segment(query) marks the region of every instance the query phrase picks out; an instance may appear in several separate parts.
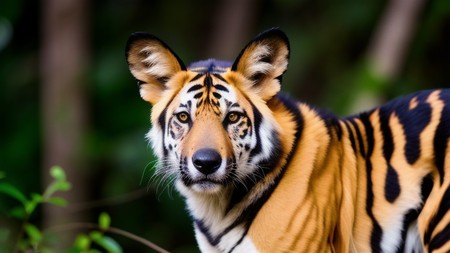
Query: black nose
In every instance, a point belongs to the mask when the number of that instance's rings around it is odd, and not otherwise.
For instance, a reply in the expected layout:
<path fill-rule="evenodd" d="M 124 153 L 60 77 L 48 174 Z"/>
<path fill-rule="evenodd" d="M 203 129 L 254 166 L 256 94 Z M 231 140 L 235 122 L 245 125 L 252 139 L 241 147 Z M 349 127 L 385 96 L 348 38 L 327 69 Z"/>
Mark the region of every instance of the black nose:
<path fill-rule="evenodd" d="M 214 173 L 220 167 L 221 163 L 221 157 L 219 153 L 213 149 L 208 148 L 204 148 L 199 150 L 195 152 L 192 158 L 194 166 L 195 166 L 197 170 L 206 175 Z"/>

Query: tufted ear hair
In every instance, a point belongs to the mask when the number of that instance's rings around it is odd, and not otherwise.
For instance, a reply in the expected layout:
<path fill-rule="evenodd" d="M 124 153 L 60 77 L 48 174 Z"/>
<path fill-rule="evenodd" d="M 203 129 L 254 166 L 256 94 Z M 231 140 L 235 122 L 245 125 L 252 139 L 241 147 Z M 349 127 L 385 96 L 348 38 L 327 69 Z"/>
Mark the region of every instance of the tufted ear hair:
<path fill-rule="evenodd" d="M 140 88 L 140 94 L 143 99 L 153 104 L 159 101 L 166 86 L 167 81 L 177 72 L 187 70 L 184 64 L 180 59 L 165 43 L 156 37 L 147 33 L 141 32 L 133 33 L 129 38 L 126 45 L 126 58 L 131 73 L 138 81 Z"/>
<path fill-rule="evenodd" d="M 274 28 L 266 31 L 260 34 L 246 45 L 237 58 L 232 66 L 231 70 L 241 73 L 246 78 L 252 82 L 252 88 L 263 100 L 268 100 L 279 92 L 282 74 L 286 71 L 289 58 L 289 42 L 287 37 L 281 30 Z"/>

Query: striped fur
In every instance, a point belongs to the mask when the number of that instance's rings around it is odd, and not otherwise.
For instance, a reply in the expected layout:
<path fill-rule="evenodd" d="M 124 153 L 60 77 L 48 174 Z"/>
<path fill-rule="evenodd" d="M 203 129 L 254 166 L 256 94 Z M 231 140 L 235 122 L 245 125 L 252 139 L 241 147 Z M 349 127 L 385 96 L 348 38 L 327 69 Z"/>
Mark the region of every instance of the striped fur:
<path fill-rule="evenodd" d="M 202 252 L 450 252 L 450 90 L 432 90 L 419 92 L 399 98 L 373 110 L 342 119 L 320 111 L 280 93 L 281 77 L 287 67 L 289 55 L 289 44 L 286 36 L 279 29 L 272 29 L 261 34 L 247 45 L 232 64 L 210 60 L 195 63 L 186 68 L 180 59 L 164 43 L 154 36 L 142 33 L 132 35 L 128 41 L 126 55 L 130 70 L 139 83 L 142 98 L 153 105 L 151 118 L 152 128 L 148 134 L 161 165 L 156 172 L 164 177 L 175 178 L 176 187 L 184 197 L 194 225 L 197 241 Z"/>

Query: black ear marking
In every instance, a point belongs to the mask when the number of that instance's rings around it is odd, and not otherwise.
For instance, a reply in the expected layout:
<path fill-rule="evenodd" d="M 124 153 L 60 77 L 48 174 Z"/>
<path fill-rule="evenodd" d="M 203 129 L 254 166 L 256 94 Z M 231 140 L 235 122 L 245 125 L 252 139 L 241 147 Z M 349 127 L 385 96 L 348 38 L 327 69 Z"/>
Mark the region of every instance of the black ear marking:
<path fill-rule="evenodd" d="M 288 51 L 287 59 L 289 59 L 290 45 L 289 40 L 286 34 L 281 30 L 277 27 L 274 27 L 262 32 L 249 42 L 239 54 L 232 66 L 230 70 L 235 71 L 237 70 L 237 66 L 242 56 L 247 48 L 254 44 L 265 40 L 274 39 L 278 39 L 282 41 L 286 46 L 288 50 Z M 268 63 L 272 63 L 273 59 L 270 55 L 266 55 L 265 57 L 261 58 L 261 60 L 260 61 Z"/>
<path fill-rule="evenodd" d="M 280 91 L 281 77 L 287 69 L 289 58 L 289 51 L 290 47 L 288 38 L 282 31 L 277 28 L 272 28 L 260 34 L 248 43 L 240 53 L 233 64 L 231 70 L 242 75 L 246 79 L 250 81 L 250 85 L 257 94 L 264 100 L 270 99 Z"/>
<path fill-rule="evenodd" d="M 180 58 L 161 40 L 155 36 L 144 32 L 136 32 L 129 37 L 125 48 L 125 54 L 128 66 L 131 73 L 138 82 L 141 97 L 152 104 L 157 103 L 161 98 L 164 90 L 168 88 L 166 85 L 169 80 L 170 79 L 179 72 L 186 71 L 186 67 Z"/>
<path fill-rule="evenodd" d="M 125 51 L 125 55 L 127 60 L 127 63 L 130 64 L 128 61 L 129 57 L 129 53 L 131 48 L 136 42 L 146 40 L 152 41 L 156 41 L 166 49 L 170 51 L 177 60 L 182 70 L 186 70 L 186 67 L 184 63 L 178 55 L 163 41 L 156 36 L 148 33 L 146 32 L 135 32 L 131 34 L 126 43 Z M 140 52 L 140 54 L 147 54 L 144 52 Z M 147 55 L 142 55 L 143 58 Z"/>

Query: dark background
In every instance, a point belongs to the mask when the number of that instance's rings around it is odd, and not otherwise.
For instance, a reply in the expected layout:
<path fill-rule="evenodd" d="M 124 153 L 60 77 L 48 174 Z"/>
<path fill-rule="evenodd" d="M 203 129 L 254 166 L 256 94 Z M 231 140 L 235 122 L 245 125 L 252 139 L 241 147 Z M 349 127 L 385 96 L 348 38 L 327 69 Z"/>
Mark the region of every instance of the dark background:
<path fill-rule="evenodd" d="M 96 1 L 78 0 L 0 0 L 0 176 L 26 193 L 42 191 L 48 183 L 48 169 L 54 164 L 62 165 L 74 187 L 65 197 L 71 202 L 67 208 L 42 208 L 31 220 L 40 227 L 63 226 L 72 222 L 95 222 L 99 213 L 105 211 L 111 215 L 112 225 L 145 238 L 173 252 L 197 252 L 195 241 L 190 221 L 182 201 L 172 185 L 158 185 L 158 179 L 151 179 L 155 157 L 144 137 L 150 126 L 149 119 L 150 106 L 140 99 L 136 83 L 128 71 L 124 54 L 126 40 L 133 31 L 147 31 L 163 39 L 186 63 L 207 58 L 234 59 L 247 42 L 260 32 L 271 27 L 281 27 L 291 40 L 291 58 L 282 89 L 301 100 L 327 109 L 341 116 L 363 110 L 394 97 L 417 90 L 450 86 L 450 0 L 419 0 L 403 1 L 357 0 L 327 1 L 305 0 L 188 1 L 100 0 Z M 0 195 L 0 229 L 8 230 L 12 239 L 19 223 L 7 213 L 16 203 L 10 199 Z M 113 235 L 126 252 L 153 252 L 136 242 Z"/>

